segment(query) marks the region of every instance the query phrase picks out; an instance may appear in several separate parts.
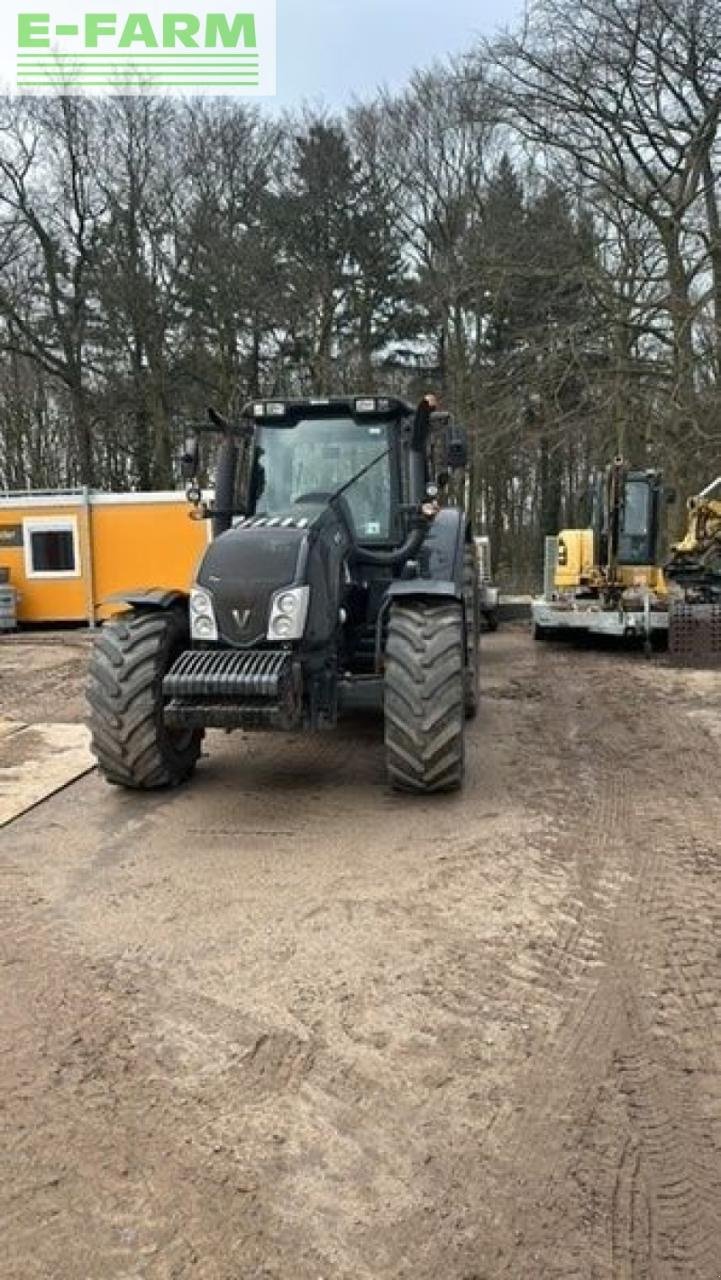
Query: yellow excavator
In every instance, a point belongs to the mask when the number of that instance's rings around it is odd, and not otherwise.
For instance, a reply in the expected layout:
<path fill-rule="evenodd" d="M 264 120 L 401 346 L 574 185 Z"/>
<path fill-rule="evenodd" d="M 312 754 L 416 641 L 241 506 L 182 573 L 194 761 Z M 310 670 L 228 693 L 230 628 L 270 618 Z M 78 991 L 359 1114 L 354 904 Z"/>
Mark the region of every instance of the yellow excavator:
<path fill-rule="evenodd" d="M 656 636 L 667 632 L 669 588 L 660 560 L 660 537 L 664 505 L 675 497 L 672 492 L 664 489 L 661 471 L 654 469 L 632 469 L 619 457 L 593 479 L 590 492 L 590 520 L 588 528 L 564 529 L 555 537 L 546 539 L 543 596 L 532 602 L 533 637 L 539 641 L 570 631 L 641 639 L 649 650 Z"/>
<path fill-rule="evenodd" d="M 647 652 L 668 633 L 670 654 L 680 663 L 721 663 L 721 476 L 688 502 L 688 526 L 684 538 L 672 546 L 670 559 L 664 564 L 660 553 L 664 506 L 676 499 L 673 491 L 664 488 L 662 473 L 656 469 L 632 469 L 619 457 L 592 481 L 589 528 L 563 529 L 557 537 L 546 539 L 543 597 L 532 601 L 533 634 L 538 641 L 572 631 L 642 639 Z"/>

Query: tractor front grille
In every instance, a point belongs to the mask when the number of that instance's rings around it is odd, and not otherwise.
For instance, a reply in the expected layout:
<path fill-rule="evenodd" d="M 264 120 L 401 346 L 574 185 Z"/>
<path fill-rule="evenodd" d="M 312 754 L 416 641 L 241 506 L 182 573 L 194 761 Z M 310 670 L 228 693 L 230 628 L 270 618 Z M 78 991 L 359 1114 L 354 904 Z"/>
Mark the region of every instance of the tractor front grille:
<path fill-rule="evenodd" d="M 279 698 L 285 685 L 291 681 L 291 657 L 287 651 L 214 649 L 185 651 L 180 655 L 164 678 L 163 691 L 166 698 L 187 699 L 221 698 L 225 700 L 252 699 L 273 700 Z"/>
<path fill-rule="evenodd" d="M 671 606 L 669 624 L 669 656 L 674 665 L 696 667 L 712 667 L 721 666 L 721 604 L 689 604 L 675 601 Z"/>

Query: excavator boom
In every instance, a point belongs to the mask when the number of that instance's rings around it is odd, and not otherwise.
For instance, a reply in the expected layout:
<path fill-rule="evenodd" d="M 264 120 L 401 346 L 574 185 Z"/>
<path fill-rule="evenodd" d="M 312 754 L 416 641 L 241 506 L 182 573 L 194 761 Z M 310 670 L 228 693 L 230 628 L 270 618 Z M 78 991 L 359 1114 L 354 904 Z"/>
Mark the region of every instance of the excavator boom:
<path fill-rule="evenodd" d="M 671 604 L 669 622 L 669 651 L 674 661 L 682 665 L 721 665 L 721 476 L 688 501 L 688 523 L 685 537 L 672 546 L 670 559 L 665 568 L 667 578 L 683 593 Z"/>

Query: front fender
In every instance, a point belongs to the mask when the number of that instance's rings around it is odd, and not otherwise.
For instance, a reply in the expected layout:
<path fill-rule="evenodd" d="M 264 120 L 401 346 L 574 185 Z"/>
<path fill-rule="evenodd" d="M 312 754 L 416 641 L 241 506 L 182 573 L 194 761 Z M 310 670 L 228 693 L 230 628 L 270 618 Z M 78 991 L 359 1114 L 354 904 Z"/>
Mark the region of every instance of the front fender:
<path fill-rule="evenodd" d="M 155 589 L 132 589 L 115 593 L 101 600 L 101 605 L 116 604 L 124 604 L 135 609 L 155 609 L 168 610 L 180 605 L 185 606 L 188 601 L 188 594 L 176 589 L 153 588 Z"/>

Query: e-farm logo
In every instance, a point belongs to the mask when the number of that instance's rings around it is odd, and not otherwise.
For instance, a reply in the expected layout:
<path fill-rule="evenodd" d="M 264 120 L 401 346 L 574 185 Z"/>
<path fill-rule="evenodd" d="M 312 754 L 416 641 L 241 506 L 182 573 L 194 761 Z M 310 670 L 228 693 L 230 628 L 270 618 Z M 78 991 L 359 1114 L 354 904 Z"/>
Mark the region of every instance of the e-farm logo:
<path fill-rule="evenodd" d="M 88 7 L 87 0 L 59 0 L 50 8 L 29 0 L 0 0 L 0 72 L 16 94 L 123 95 L 134 94 L 271 95 L 275 93 L 275 0 L 240 0 L 235 7 L 226 7 L 222 0 L 197 0 L 183 9 L 171 0 L 145 0 L 143 8 L 112 4 L 102 9 Z"/>

